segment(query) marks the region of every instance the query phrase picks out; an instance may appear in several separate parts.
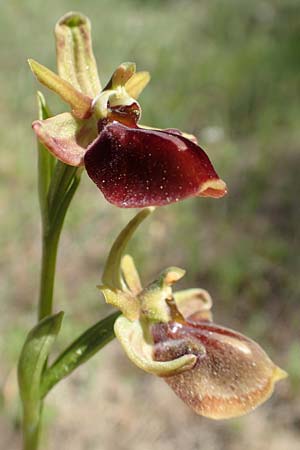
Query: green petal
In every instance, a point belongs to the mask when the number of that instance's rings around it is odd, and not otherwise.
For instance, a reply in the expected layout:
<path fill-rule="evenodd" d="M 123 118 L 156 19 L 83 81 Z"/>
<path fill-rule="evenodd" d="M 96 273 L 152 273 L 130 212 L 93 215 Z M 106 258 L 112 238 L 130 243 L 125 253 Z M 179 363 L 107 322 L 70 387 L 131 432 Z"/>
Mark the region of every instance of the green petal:
<path fill-rule="evenodd" d="M 136 67 L 135 63 L 129 62 L 124 62 L 116 69 L 108 83 L 104 89 L 104 91 L 107 90 L 116 89 L 120 86 L 124 86 L 134 75 L 136 71 Z"/>
<path fill-rule="evenodd" d="M 145 71 L 134 73 L 126 83 L 125 86 L 126 90 L 131 97 L 135 99 L 137 99 L 141 93 L 150 81 L 150 76 L 149 72 Z"/>
<path fill-rule="evenodd" d="M 168 376 L 181 373 L 192 368 L 196 362 L 197 358 L 195 355 L 189 354 L 183 356 L 170 361 L 153 361 L 153 347 L 145 341 L 142 327 L 139 321 L 131 322 L 123 316 L 121 316 L 115 321 L 114 330 L 116 335 L 128 357 L 138 367 L 147 372 L 160 376 L 168 377 Z"/>
<path fill-rule="evenodd" d="M 89 19 L 85 16 L 76 12 L 69 12 L 60 19 L 56 25 L 55 29 L 57 56 L 57 62 L 58 72 L 61 77 L 73 85 L 76 89 L 93 98 L 101 91 L 101 86 L 96 63 L 92 48 L 91 31 L 91 27 Z"/>
<path fill-rule="evenodd" d="M 92 117 L 87 120 L 82 120 L 76 119 L 71 113 L 64 113 L 45 120 L 36 120 L 32 125 L 35 132 L 39 139 L 48 150 L 57 158 L 68 165 L 77 166 L 83 165 L 83 159 L 87 147 L 97 136 L 96 120 Z"/>

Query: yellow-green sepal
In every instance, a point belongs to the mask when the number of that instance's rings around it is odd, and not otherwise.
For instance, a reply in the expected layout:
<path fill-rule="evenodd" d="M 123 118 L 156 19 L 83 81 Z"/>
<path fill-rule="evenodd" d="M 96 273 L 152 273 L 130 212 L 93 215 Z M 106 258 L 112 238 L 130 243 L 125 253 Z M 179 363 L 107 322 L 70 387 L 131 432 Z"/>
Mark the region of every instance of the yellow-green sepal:
<path fill-rule="evenodd" d="M 140 305 L 137 297 L 128 292 L 121 291 L 120 289 L 113 289 L 105 285 L 100 285 L 96 287 L 98 287 L 104 295 L 106 303 L 107 303 L 119 309 L 124 315 L 126 317 L 130 320 L 135 320 L 139 318 L 140 312 Z"/>
<path fill-rule="evenodd" d="M 155 209 L 154 207 L 148 207 L 140 211 L 127 225 L 121 232 L 118 236 L 113 244 L 106 262 L 103 274 L 102 279 L 103 284 L 112 288 L 121 289 L 121 290 L 126 289 L 126 284 L 124 281 L 122 276 L 121 265 L 122 258 L 127 245 L 134 233 L 138 227 Z"/>
<path fill-rule="evenodd" d="M 137 99 L 140 95 L 149 82 L 151 77 L 150 76 L 149 72 L 145 71 L 141 71 L 133 74 L 128 80 L 125 85 L 125 88 L 128 93 L 132 98 Z"/>
<path fill-rule="evenodd" d="M 93 98 L 102 91 L 97 66 L 93 52 L 92 46 L 91 29 L 91 25 L 89 19 L 79 12 L 69 12 L 62 17 L 57 23 L 55 28 L 57 63 L 58 72 L 61 78 L 69 82 L 75 88 L 79 91 Z"/>
<path fill-rule="evenodd" d="M 28 61 L 31 71 L 35 75 L 39 82 L 60 96 L 62 100 L 69 104 L 72 109 L 74 116 L 80 119 L 84 119 L 90 117 L 92 113 L 92 98 L 79 91 L 71 84 L 56 74 L 52 71 L 36 61 L 30 58 Z"/>

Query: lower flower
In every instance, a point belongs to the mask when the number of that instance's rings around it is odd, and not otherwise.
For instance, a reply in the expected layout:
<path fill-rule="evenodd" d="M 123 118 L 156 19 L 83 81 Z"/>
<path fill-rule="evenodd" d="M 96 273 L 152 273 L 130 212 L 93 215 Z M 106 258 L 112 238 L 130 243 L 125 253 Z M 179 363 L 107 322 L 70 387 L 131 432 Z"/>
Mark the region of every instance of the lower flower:
<path fill-rule="evenodd" d="M 123 314 L 116 320 L 114 328 L 116 336 L 130 360 L 136 365 L 147 372 L 162 377 L 180 398 L 198 414 L 215 419 L 225 419 L 239 416 L 251 411 L 270 397 L 277 381 L 288 376 L 285 372 L 275 365 L 264 351 L 257 343 L 237 332 L 213 323 L 211 311 L 212 301 L 208 292 L 202 289 L 190 289 L 176 292 L 172 292 L 172 285 L 184 276 L 184 270 L 172 266 L 160 273 L 156 280 L 143 289 L 133 261 L 129 255 L 122 256 L 127 243 L 137 227 L 153 209 L 148 208 L 143 210 L 128 224 L 115 241 L 107 261 L 103 276 L 103 283 L 100 287 L 107 302 L 120 309 Z"/>

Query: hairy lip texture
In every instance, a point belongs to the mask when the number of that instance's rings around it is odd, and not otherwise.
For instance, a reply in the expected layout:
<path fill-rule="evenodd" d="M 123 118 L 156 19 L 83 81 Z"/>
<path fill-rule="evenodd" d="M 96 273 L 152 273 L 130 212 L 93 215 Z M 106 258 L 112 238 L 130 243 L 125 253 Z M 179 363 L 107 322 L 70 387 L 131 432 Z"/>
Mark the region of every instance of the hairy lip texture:
<path fill-rule="evenodd" d="M 161 361 L 171 360 L 188 353 L 195 354 L 198 358 L 194 367 L 180 374 L 163 378 L 181 399 L 199 414 L 216 419 L 229 418 L 245 414 L 266 400 L 272 394 L 275 382 L 284 377 L 284 373 L 274 364 L 260 346 L 250 339 L 232 330 L 210 323 L 201 321 L 195 322 L 187 320 L 185 324 L 170 323 L 166 324 L 157 324 L 152 327 L 152 333 L 154 341 L 154 359 Z"/>
<path fill-rule="evenodd" d="M 105 127 L 98 137 L 89 147 L 85 155 L 84 161 L 88 174 L 110 202 L 123 207 L 142 207 L 155 205 L 159 206 L 178 201 L 191 196 L 202 195 L 201 188 L 205 184 L 204 196 L 220 197 L 226 194 L 225 182 L 220 189 L 213 189 L 220 180 L 205 152 L 193 142 L 177 133 L 168 131 L 161 131 L 128 127 L 114 121 Z"/>

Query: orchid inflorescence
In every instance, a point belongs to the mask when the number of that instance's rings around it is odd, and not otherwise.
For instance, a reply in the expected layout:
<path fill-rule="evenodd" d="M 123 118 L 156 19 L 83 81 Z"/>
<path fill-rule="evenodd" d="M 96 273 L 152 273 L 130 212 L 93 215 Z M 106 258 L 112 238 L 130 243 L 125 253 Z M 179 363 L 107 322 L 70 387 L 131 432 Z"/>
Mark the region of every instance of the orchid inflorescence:
<path fill-rule="evenodd" d="M 140 125 L 141 107 L 137 99 L 150 80 L 149 72 L 137 72 L 134 63 L 122 63 L 102 89 L 92 48 L 89 19 L 78 13 L 69 13 L 60 19 L 55 28 L 58 75 L 30 58 L 29 63 L 32 71 L 41 83 L 59 95 L 71 107 L 70 111 L 51 117 L 43 96 L 39 93 L 39 119 L 33 122 L 33 128 L 39 140 L 39 190 L 43 230 L 42 237 L 43 246 L 39 311 L 39 322 L 27 337 L 19 361 L 19 384 L 23 406 L 24 450 L 36 450 L 38 446 L 40 423 L 43 400 L 52 387 L 88 359 L 116 336 L 130 360 L 141 369 L 163 378 L 179 397 L 198 414 L 215 419 L 231 418 L 247 413 L 263 402 L 272 394 L 275 382 L 285 377 L 286 373 L 274 364 L 258 344 L 237 332 L 215 324 L 211 313 L 212 301 L 208 292 L 197 288 L 174 292 L 172 286 L 183 277 L 185 271 L 177 267 L 170 267 L 162 271 L 153 282 L 143 288 L 132 257 L 125 254 L 127 243 L 141 222 L 158 206 L 170 204 L 189 197 L 207 197 L 220 198 L 227 193 L 226 184 L 218 176 L 205 152 L 198 144 L 195 136 L 173 129 L 156 129 Z M 61 230 L 66 212 L 79 183 L 83 167 L 109 202 L 119 207 L 142 208 L 117 237 L 108 256 L 100 287 L 107 303 L 119 310 L 82 333 L 50 366 L 48 360 L 50 349 L 60 329 L 63 313 L 52 314 L 52 307 L 56 254 Z"/>

